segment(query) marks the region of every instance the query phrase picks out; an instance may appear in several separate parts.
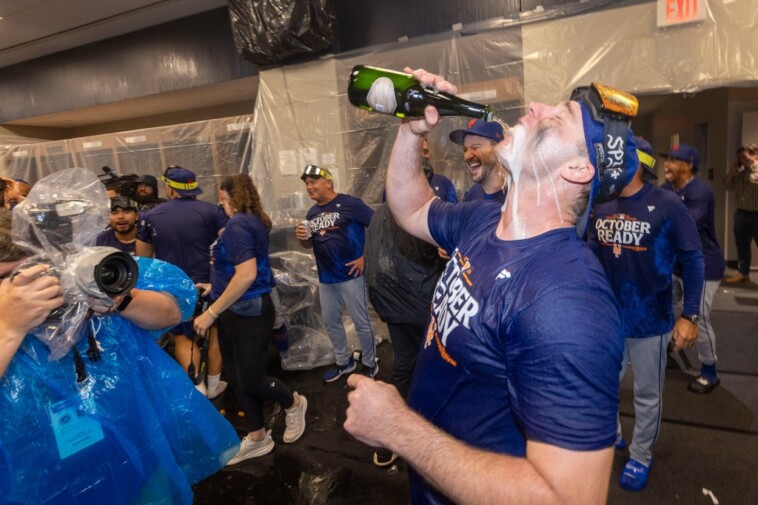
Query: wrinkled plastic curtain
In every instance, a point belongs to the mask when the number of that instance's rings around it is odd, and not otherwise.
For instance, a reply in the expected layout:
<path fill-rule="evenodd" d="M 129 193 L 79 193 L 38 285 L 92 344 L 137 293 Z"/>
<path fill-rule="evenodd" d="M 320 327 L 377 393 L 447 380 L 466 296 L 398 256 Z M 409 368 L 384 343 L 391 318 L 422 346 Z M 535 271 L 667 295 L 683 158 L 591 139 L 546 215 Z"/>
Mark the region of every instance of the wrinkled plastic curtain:
<path fill-rule="evenodd" d="M 57 141 L 6 146 L 0 153 L 0 174 L 8 178 L 23 179 L 33 184 L 38 180 L 57 171 L 75 167 L 87 168 L 99 175 L 103 174 L 102 167 L 107 165 L 120 175 L 133 174 L 150 174 L 159 178 L 168 165 L 178 165 L 192 170 L 197 174 L 200 186 L 205 192 L 199 198 L 214 203 L 218 200 L 215 189 L 223 176 L 236 173 L 249 172 L 252 140 L 252 116 L 246 115 L 176 125 Z"/>
<path fill-rule="evenodd" d="M 260 65 L 275 64 L 300 54 L 316 54 L 331 48 L 336 34 L 336 17 L 331 0 L 229 0 L 229 10 L 233 36 L 238 53 L 243 58 Z"/>

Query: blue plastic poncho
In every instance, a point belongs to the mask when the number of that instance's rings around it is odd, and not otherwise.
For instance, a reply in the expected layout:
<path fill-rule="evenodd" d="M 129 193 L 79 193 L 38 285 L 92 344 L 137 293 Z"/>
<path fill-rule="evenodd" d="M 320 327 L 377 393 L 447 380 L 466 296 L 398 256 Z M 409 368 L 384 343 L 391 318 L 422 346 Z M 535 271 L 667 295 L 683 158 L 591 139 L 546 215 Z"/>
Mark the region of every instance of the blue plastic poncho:
<path fill-rule="evenodd" d="M 84 361 L 87 379 L 77 384 L 72 352 L 55 361 L 48 360 L 50 349 L 37 338 L 27 336 L 0 382 L 0 503 L 29 504 L 71 504 L 192 503 L 191 485 L 219 470 L 238 451 L 239 441 L 234 429 L 195 388 L 184 372 L 155 342 L 161 331 L 144 331 L 117 314 L 92 319 L 102 349 L 101 360 L 94 362 L 87 358 L 87 339 L 75 344 Z M 157 260 L 138 258 L 140 272 L 137 288 L 168 292 L 178 300 L 184 320 L 191 316 L 197 293 L 190 279 L 178 268 Z"/>

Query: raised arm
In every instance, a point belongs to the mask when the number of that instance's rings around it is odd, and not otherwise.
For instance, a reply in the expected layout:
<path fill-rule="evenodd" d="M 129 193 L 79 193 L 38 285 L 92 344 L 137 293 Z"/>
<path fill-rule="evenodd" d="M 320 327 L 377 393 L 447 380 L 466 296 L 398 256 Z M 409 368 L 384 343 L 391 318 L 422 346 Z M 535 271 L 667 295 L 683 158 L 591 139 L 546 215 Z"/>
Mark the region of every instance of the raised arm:
<path fill-rule="evenodd" d="M 426 107 L 424 118 L 404 120 L 399 129 L 392 151 L 388 168 L 386 184 L 386 196 L 388 204 L 398 224 L 409 233 L 431 243 L 435 243 L 430 234 L 427 223 L 428 208 L 435 195 L 423 174 L 421 153 L 423 136 L 434 128 L 440 122 L 440 116 L 434 107 Z M 424 84 L 437 86 L 440 90 L 452 93 L 457 92 L 457 88 L 439 76 L 422 70 L 413 71 L 407 67 L 405 71 L 411 73 Z"/>
<path fill-rule="evenodd" d="M 356 389 L 350 393 L 345 429 L 361 441 L 376 447 L 385 447 L 402 457 L 429 482 L 457 503 L 464 504 L 601 504 L 606 502 L 612 458 L 612 448 L 593 451 L 575 451 L 528 440 L 526 459 L 480 450 L 455 439 L 437 428 L 407 407 L 395 388 L 387 384 L 354 374 L 348 378 L 348 384 Z"/>

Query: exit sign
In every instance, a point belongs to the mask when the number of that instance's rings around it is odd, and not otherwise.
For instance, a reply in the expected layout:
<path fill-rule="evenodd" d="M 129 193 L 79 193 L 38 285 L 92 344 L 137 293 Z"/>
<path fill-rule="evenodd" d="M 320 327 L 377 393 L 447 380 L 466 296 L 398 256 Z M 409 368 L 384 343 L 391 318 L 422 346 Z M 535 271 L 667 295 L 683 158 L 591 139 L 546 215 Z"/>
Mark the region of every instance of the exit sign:
<path fill-rule="evenodd" d="M 705 19 L 706 9 L 706 0 L 658 0 L 657 5 L 657 27 L 663 27 L 688 23 L 700 21 Z"/>

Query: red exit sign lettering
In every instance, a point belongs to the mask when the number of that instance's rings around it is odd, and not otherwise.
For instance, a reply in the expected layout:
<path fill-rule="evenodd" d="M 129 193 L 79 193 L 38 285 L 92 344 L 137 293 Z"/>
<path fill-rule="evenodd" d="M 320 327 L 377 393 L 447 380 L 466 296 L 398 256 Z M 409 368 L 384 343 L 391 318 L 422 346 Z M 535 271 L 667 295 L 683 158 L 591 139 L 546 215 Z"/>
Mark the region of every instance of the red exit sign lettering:
<path fill-rule="evenodd" d="M 706 9 L 706 0 L 658 0 L 657 7 L 657 26 L 662 27 L 694 22 L 700 21 L 705 19 Z"/>

